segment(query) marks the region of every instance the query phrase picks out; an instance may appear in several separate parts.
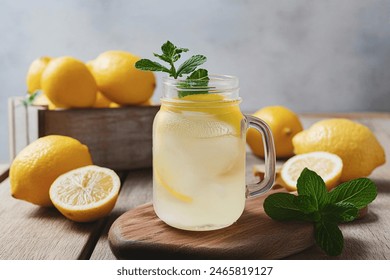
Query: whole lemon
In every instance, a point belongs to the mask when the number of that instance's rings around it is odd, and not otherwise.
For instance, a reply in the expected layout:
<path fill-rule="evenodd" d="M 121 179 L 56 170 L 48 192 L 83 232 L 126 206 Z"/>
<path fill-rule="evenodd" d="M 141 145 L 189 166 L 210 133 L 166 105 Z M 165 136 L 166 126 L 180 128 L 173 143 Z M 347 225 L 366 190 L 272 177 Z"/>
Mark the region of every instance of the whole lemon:
<path fill-rule="evenodd" d="M 92 75 L 84 63 L 72 57 L 59 57 L 50 61 L 42 75 L 41 82 L 42 90 L 54 105 L 59 108 L 75 108 L 92 107 L 95 102 L 97 90 L 97 85 Z"/>
<path fill-rule="evenodd" d="M 33 142 L 22 150 L 13 161 L 10 168 L 10 173 L 11 195 L 15 198 L 27 201 L 40 206 L 51 206 L 52 204 L 49 195 L 49 190 L 51 185 L 57 177 L 67 172 L 76 168 L 92 164 L 92 160 L 88 148 L 77 140 L 71 137 L 55 135 L 50 135 L 38 139 Z"/>
<path fill-rule="evenodd" d="M 37 106 L 47 106 L 49 105 L 49 101 L 45 94 L 39 93 L 38 94 L 34 99 L 32 105 Z"/>
<path fill-rule="evenodd" d="M 112 101 L 110 100 L 106 97 L 99 91 L 98 90 L 95 103 L 93 107 L 98 108 L 109 108 Z"/>
<path fill-rule="evenodd" d="M 108 51 L 101 54 L 94 60 L 88 63 L 97 83 L 99 90 L 109 99 L 116 103 L 123 105 L 140 104 L 146 102 L 153 94 L 156 83 L 154 74 L 152 72 L 139 70 L 135 68 L 135 64 L 140 58 L 130 53 L 123 51 Z"/>
<path fill-rule="evenodd" d="M 109 105 L 109 108 L 121 108 L 122 106 L 120 104 L 113 102 L 112 101 Z"/>
<path fill-rule="evenodd" d="M 337 155 L 343 160 L 343 169 L 340 181 L 347 181 L 356 178 L 368 176 L 377 167 L 385 163 L 385 153 L 383 148 L 369 128 L 356 122 L 346 119 L 326 119 L 313 124 L 310 128 L 297 134 L 293 139 L 294 151 L 297 154 L 301 154 L 316 151 L 323 151 L 332 153 Z"/>
<path fill-rule="evenodd" d="M 27 90 L 30 95 L 36 91 L 41 89 L 41 77 L 43 72 L 48 64 L 51 60 L 51 58 L 49 57 L 44 56 L 34 60 L 31 64 L 28 70 L 26 78 Z"/>
<path fill-rule="evenodd" d="M 272 132 L 274 139 L 276 154 L 276 158 L 285 158 L 294 155 L 293 151 L 292 138 L 299 132 L 303 130 L 299 117 L 293 112 L 287 108 L 282 106 L 269 106 L 261 109 L 254 113 L 253 116 L 260 118 L 268 124 Z M 252 128 L 249 128 L 246 138 L 249 146 L 255 155 L 262 157 L 264 157 L 264 150 L 262 136 L 258 131 Z"/>

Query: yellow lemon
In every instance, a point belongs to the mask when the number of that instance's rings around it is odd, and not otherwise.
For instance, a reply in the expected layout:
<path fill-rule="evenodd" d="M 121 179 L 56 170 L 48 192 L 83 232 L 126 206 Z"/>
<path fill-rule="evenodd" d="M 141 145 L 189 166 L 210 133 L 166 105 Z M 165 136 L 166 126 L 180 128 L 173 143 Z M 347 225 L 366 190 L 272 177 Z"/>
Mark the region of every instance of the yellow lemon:
<path fill-rule="evenodd" d="M 109 108 L 118 108 L 123 107 L 119 104 L 114 102 L 112 102 L 109 104 Z"/>
<path fill-rule="evenodd" d="M 154 104 L 151 98 L 149 99 L 145 102 L 140 104 L 142 106 L 150 106 L 154 105 Z"/>
<path fill-rule="evenodd" d="M 368 176 L 377 167 L 385 163 L 385 156 L 384 149 L 369 128 L 356 122 L 346 119 L 328 119 L 317 122 L 308 129 L 299 133 L 293 138 L 294 152 L 298 154 L 306 153 L 316 151 L 324 151 L 338 155 L 343 160 L 343 171 L 340 180 L 347 181 L 355 178 Z"/>
<path fill-rule="evenodd" d="M 261 109 L 254 113 L 253 116 L 260 118 L 268 124 L 272 132 L 274 139 L 276 154 L 276 158 L 285 158 L 294 155 L 293 151 L 292 138 L 299 132 L 303 130 L 302 125 L 297 115 L 289 109 L 282 106 L 269 106 Z M 262 136 L 257 130 L 250 128 L 247 133 L 247 142 L 253 153 L 258 156 L 264 157 L 264 150 Z"/>
<path fill-rule="evenodd" d="M 110 100 L 104 95 L 99 91 L 97 91 L 96 95 L 96 99 L 94 104 L 93 107 L 96 108 L 109 108 L 112 101 Z M 93 61 L 89 61 L 85 63 L 85 64 L 92 74 L 92 65 Z"/>
<path fill-rule="evenodd" d="M 135 68 L 135 64 L 140 58 L 130 53 L 123 51 L 108 51 L 99 55 L 96 59 L 89 63 L 91 71 L 96 80 L 99 90 L 110 100 L 121 105 L 131 105 L 144 103 L 152 96 L 156 85 L 155 77 L 153 72 L 139 70 Z"/>
<path fill-rule="evenodd" d="M 334 154 L 326 152 L 312 152 L 299 155 L 296 155 L 287 160 L 283 165 L 281 169 L 281 178 L 285 184 L 283 186 L 289 191 L 297 191 L 297 181 L 300 175 L 304 168 L 307 168 L 315 172 L 323 179 L 328 190 L 332 189 L 338 184 L 342 171 L 343 167 L 343 163 L 340 157 Z"/>
<path fill-rule="evenodd" d="M 62 108 L 75 108 L 92 107 L 95 102 L 97 90 L 97 85 L 92 75 L 84 63 L 71 57 L 60 57 L 52 60 L 50 62 L 47 66 L 42 75 L 41 82 L 42 90 L 53 104 L 57 107 Z"/>
<path fill-rule="evenodd" d="M 35 106 L 49 106 L 50 101 L 47 99 L 49 98 L 45 97 L 47 96 L 41 93 L 38 93 L 38 94 L 34 99 L 32 104 Z"/>
<path fill-rule="evenodd" d="M 90 222 L 106 216 L 111 212 L 115 205 L 120 189 L 120 180 L 116 173 L 110 169 L 92 165 L 72 170 L 58 177 L 52 184 L 50 188 L 50 198 L 56 208 L 66 217 L 71 220 L 79 222 Z"/>
<path fill-rule="evenodd" d="M 58 109 L 57 106 L 55 106 L 49 99 L 48 101 L 48 105 L 47 105 L 49 110 L 57 110 Z"/>
<path fill-rule="evenodd" d="M 97 93 L 95 104 L 94 103 L 93 107 L 98 108 L 109 108 L 112 101 L 110 100 L 106 97 L 99 91 Z"/>
<path fill-rule="evenodd" d="M 26 78 L 27 90 L 30 95 L 36 91 L 41 89 L 41 77 L 43 72 L 50 61 L 52 59 L 49 57 L 44 56 L 34 60 L 31 64 L 28 70 Z"/>
<path fill-rule="evenodd" d="M 49 188 L 56 178 L 64 173 L 76 168 L 92 164 L 92 160 L 88 148 L 77 140 L 67 136 L 51 135 L 37 139 L 22 150 L 13 161 L 10 168 L 10 175 L 11 193 L 13 197 L 19 199 L 43 206 L 51 206 L 52 204 L 49 195 Z"/>

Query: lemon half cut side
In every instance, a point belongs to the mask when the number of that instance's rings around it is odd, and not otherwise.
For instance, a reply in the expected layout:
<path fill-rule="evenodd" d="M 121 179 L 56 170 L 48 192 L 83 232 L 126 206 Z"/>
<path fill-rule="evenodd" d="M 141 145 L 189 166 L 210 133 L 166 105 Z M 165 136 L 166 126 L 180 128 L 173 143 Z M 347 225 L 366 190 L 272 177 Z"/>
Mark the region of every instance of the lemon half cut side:
<path fill-rule="evenodd" d="M 337 185 L 341 176 L 343 165 L 342 159 L 338 156 L 327 152 L 314 152 L 293 156 L 283 164 L 281 171 L 281 177 L 285 184 L 285 188 L 290 191 L 297 191 L 297 182 L 300 175 L 304 168 L 307 168 L 311 170 L 316 172 L 324 181 L 328 191 Z"/>
<path fill-rule="evenodd" d="M 50 198 L 57 209 L 66 217 L 74 221 L 81 222 L 91 222 L 108 215 L 112 210 L 115 205 L 120 189 L 120 180 L 118 176 L 113 170 L 93 165 L 90 165 L 70 171 L 58 177 L 53 183 L 50 188 Z"/>

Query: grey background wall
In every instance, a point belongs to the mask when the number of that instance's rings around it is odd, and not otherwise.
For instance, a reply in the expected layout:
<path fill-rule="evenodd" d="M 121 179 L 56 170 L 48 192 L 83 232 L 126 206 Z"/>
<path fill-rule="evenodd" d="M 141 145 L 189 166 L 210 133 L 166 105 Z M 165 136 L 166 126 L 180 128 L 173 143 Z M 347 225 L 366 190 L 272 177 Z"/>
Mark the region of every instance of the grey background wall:
<path fill-rule="evenodd" d="M 70 55 L 85 61 L 95 58 L 101 52 L 113 49 L 122 49 L 149 58 L 167 38 L 180 46 L 190 48 L 192 52 L 206 55 L 209 59 L 205 66 L 213 73 L 237 75 L 241 83 L 242 107 L 244 111 L 252 112 L 264 106 L 278 104 L 286 106 L 298 112 L 390 111 L 390 0 L 294 0 L 279 1 L 271 0 L 205 0 L 189 1 L 171 0 L 146 0 L 142 1 L 128 0 L 69 0 L 65 1 L 23 0 L 0 0 L 0 74 L 0 162 L 6 162 L 8 158 L 7 97 L 25 94 L 25 77 L 29 64 L 36 58 L 43 55 L 56 56 Z M 157 87 L 154 99 L 158 100 L 160 93 Z"/>

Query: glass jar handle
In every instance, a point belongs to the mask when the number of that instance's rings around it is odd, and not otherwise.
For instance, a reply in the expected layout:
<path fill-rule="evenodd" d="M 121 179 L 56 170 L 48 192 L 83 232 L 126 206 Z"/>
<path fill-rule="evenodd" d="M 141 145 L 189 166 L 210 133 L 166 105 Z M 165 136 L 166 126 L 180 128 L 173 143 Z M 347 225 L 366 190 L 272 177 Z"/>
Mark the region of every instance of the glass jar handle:
<path fill-rule="evenodd" d="M 274 183 L 275 179 L 275 161 L 276 163 L 275 154 L 275 150 L 273 137 L 271 131 L 269 127 L 265 122 L 260 119 L 250 115 L 245 115 L 247 122 L 249 127 L 253 128 L 260 132 L 262 136 L 264 146 L 265 164 L 265 175 L 263 180 L 255 184 L 247 184 L 246 198 L 253 197 L 261 195 L 270 190 Z"/>

